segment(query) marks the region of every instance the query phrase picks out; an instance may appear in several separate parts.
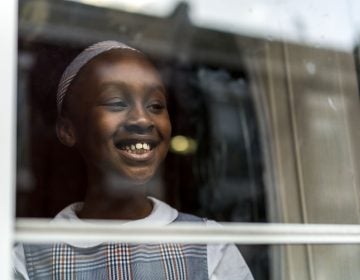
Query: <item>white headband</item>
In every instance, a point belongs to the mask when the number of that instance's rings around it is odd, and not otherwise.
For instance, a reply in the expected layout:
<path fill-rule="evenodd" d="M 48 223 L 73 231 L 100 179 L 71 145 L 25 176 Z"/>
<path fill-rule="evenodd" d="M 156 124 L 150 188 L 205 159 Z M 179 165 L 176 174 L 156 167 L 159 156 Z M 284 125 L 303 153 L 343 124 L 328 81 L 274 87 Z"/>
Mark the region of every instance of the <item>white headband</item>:
<path fill-rule="evenodd" d="M 108 51 L 112 49 L 127 49 L 139 52 L 141 52 L 123 43 L 115 41 L 103 41 L 94 44 L 90 46 L 84 50 L 68 65 L 63 74 L 61 78 L 58 86 L 57 95 L 57 110 L 59 115 L 62 109 L 63 103 L 64 98 L 71 83 L 78 73 L 82 67 L 88 63 L 91 59 L 100 54 L 104 52 Z"/>

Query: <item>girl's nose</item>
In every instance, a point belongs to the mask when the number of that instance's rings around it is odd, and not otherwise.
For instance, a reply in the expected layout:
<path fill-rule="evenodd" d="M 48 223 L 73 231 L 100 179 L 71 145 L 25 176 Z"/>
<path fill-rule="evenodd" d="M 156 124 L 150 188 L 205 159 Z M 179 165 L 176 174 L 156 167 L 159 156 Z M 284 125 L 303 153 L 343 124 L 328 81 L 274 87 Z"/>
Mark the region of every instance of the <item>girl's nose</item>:
<path fill-rule="evenodd" d="M 144 108 L 137 106 L 132 109 L 128 114 L 128 118 L 125 124 L 125 128 L 128 132 L 140 134 L 148 133 L 152 131 L 154 127 L 154 124 L 151 118 Z"/>

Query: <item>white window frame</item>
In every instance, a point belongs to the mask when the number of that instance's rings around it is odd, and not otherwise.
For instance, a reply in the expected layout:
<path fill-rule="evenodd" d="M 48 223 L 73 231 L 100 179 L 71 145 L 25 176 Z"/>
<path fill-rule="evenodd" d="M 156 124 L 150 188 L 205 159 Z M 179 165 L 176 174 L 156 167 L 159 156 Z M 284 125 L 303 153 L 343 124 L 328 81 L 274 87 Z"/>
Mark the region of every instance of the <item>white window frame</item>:
<path fill-rule="evenodd" d="M 0 14 L 1 21 L 0 30 L 1 45 L 0 46 L 0 58 L 1 62 L 0 73 L 0 90 L 1 94 L 0 109 L 0 129 L 1 133 L 0 150 L 0 219 L 1 226 L 0 243 L 0 279 L 11 279 L 11 250 L 13 242 L 14 216 L 15 172 L 16 122 L 16 81 L 17 27 L 17 1 L 9 1 L 1 5 Z"/>
<path fill-rule="evenodd" d="M 312 224 L 293 224 L 255 223 L 222 223 L 221 228 L 217 225 L 205 226 L 198 223 L 185 223 L 161 227 L 154 225 L 137 225 L 127 226 L 117 222 L 93 221 L 93 223 L 78 223 L 64 221 L 56 222 L 45 219 L 17 219 L 16 223 L 15 240 L 20 242 L 35 243 L 47 243 L 69 241 L 121 242 L 139 243 L 146 242 L 163 242 L 196 243 L 204 244 L 215 243 L 225 243 L 248 244 L 252 245 L 261 244 L 270 244 L 274 245 L 285 244 L 356 244 L 360 243 L 360 225 Z"/>

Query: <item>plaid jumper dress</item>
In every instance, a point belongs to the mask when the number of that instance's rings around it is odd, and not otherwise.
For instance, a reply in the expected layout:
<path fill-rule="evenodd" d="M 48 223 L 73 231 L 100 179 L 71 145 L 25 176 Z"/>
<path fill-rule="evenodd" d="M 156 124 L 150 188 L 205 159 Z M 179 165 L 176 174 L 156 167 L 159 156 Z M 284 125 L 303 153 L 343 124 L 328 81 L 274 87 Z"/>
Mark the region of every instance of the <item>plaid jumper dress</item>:
<path fill-rule="evenodd" d="M 47 245 L 34 245 L 24 244 L 24 249 L 28 274 L 30 279 L 43 280 L 41 279 L 62 280 L 92 280 L 160 280 L 164 279 L 169 280 L 203 280 L 208 279 L 207 254 L 207 246 L 196 244 L 138 244 L 116 243 L 104 243 L 94 247 L 86 248 L 81 248 L 72 246 L 65 243 L 59 243 Z M 203 222 L 203 219 L 187 214 L 180 213 L 174 222 L 184 221 L 189 222 Z"/>

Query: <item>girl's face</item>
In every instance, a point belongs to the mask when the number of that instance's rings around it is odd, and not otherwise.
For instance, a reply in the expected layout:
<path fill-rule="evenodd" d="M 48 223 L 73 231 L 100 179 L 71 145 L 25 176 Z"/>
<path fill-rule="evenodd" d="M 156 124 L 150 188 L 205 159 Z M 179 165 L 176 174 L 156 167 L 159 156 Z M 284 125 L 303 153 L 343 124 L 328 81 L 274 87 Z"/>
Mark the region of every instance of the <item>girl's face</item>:
<path fill-rule="evenodd" d="M 79 150 L 86 162 L 90 172 L 100 172 L 119 175 L 126 180 L 140 184 L 144 183 L 152 178 L 167 153 L 171 134 L 171 126 L 168 113 L 164 86 L 158 73 L 149 61 L 139 54 L 129 51 L 114 50 L 100 55 L 88 63 L 80 72 L 74 83 L 68 96 L 68 112 L 74 128 L 76 141 L 75 145 Z"/>

